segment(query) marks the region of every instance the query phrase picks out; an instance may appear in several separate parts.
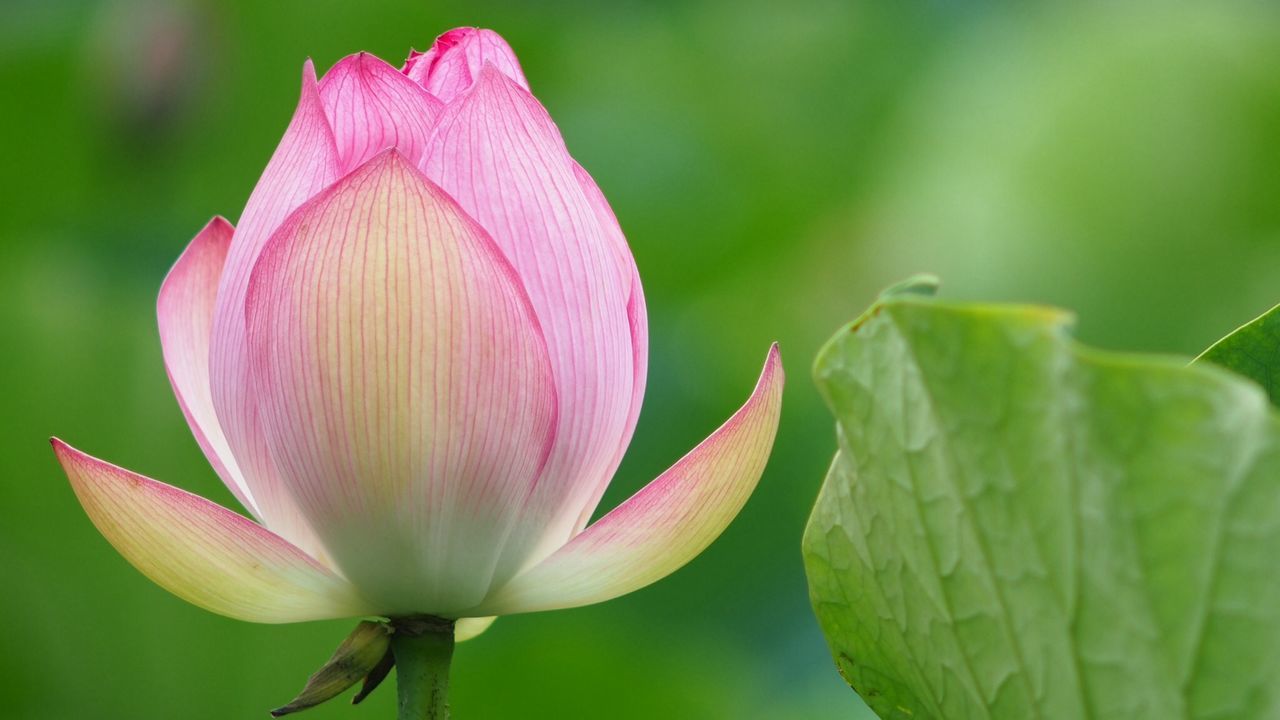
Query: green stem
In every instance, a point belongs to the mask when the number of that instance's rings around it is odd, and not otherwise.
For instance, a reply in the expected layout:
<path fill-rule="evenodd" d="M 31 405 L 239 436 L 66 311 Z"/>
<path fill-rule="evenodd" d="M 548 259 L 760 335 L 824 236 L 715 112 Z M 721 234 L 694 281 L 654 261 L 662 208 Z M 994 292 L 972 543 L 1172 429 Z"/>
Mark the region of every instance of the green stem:
<path fill-rule="evenodd" d="M 428 616 L 392 620 L 391 648 L 395 659 L 398 690 L 398 720 L 447 720 L 450 716 L 447 701 L 449 670 L 454 644 L 454 621 Z"/>

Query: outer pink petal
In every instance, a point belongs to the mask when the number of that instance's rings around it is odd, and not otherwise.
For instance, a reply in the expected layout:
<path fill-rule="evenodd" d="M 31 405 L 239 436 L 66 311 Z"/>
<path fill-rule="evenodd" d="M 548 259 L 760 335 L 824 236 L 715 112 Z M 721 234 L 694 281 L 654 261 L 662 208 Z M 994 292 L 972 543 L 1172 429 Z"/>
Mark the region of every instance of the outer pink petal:
<path fill-rule="evenodd" d="M 479 602 L 489 590 L 496 557 L 546 458 L 555 424 L 555 393 L 545 346 L 517 276 L 484 231 L 395 151 L 387 151 L 334 186 L 293 217 L 272 240 L 254 273 L 247 310 L 263 427 L 282 475 L 345 574 L 386 613 L 425 612 L 448 615 Z"/>
<path fill-rule="evenodd" d="M 464 92 L 476 81 L 486 63 L 492 64 L 496 69 L 526 90 L 529 86 L 514 52 L 502 37 L 492 30 L 466 27 L 451 30 L 438 37 L 426 54 L 413 52 L 401 71 L 435 96 L 447 103 Z"/>
<path fill-rule="evenodd" d="M 536 566 L 519 575 L 473 612 L 499 615 L 571 607 L 604 601 L 643 587 L 675 571 L 701 552 L 726 528 L 751 494 L 767 462 L 778 424 L 784 378 L 776 346 L 770 352 L 762 375 L 749 401 L 719 429 L 658 478 Z"/>
<path fill-rule="evenodd" d="M 502 580 L 563 544 L 575 531 L 582 509 L 613 470 L 620 440 L 625 435 L 634 395 L 635 363 L 628 309 L 632 269 L 620 265 L 615 240 L 601 225 L 597 211 L 585 193 L 556 127 L 533 96 L 488 64 L 473 87 L 446 108 L 425 162 L 426 172 L 493 236 L 524 282 L 545 335 L 560 396 L 560 417 L 555 447 L 496 573 Z"/>
<path fill-rule="evenodd" d="M 313 66 L 309 60 L 304 66 L 301 97 L 293 119 L 247 203 L 232 241 L 218 291 L 210 356 L 210 381 L 213 401 L 222 429 L 261 517 L 270 528 L 314 556 L 324 557 L 324 551 L 287 493 L 281 487 L 256 416 L 256 404 L 249 387 L 245 338 L 244 303 L 250 272 L 268 238 L 291 212 L 337 179 L 339 170 L 338 154 L 318 91 Z"/>
<path fill-rule="evenodd" d="M 218 614 L 253 622 L 280 623 L 355 616 L 372 613 L 351 585 L 290 543 L 247 519 L 202 498 L 101 461 L 54 439 L 53 448 L 87 514 L 106 539 L 135 567 L 154 582 L 187 601 Z"/>
<path fill-rule="evenodd" d="M 443 104 L 406 76 L 375 56 L 363 52 L 346 57 L 326 73 L 319 83 L 319 93 L 335 137 L 343 173 L 360 166 L 384 149 L 394 148 L 416 165 L 421 160 L 426 143 Z"/>
<path fill-rule="evenodd" d="M 611 239 L 618 265 L 630 271 L 627 307 L 628 322 L 631 334 L 634 365 L 631 405 L 614 460 L 604 476 L 599 478 L 594 492 L 587 497 L 574 530 L 575 535 L 585 527 L 604 493 L 631 441 L 642 406 L 647 377 L 648 345 L 647 311 L 640 276 L 632 254 L 613 211 L 592 177 L 580 165 L 574 163 L 575 173 L 587 198 L 595 210 L 601 227 Z"/>
<path fill-rule="evenodd" d="M 216 293 L 233 233 L 233 227 L 223 218 L 215 216 L 191 242 L 170 271 L 162 284 L 157 303 L 158 326 L 167 372 L 180 406 L 198 443 L 219 476 L 244 507 L 260 519 L 259 512 L 225 439 L 214 409 L 209 381 L 208 360 Z"/>

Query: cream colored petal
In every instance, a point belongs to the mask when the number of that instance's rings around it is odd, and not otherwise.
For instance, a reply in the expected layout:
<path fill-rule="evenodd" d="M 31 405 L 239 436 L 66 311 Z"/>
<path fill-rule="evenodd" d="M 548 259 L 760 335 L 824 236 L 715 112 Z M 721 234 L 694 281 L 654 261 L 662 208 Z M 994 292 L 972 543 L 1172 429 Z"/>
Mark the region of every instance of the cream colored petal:
<path fill-rule="evenodd" d="M 461 642 L 466 641 L 474 638 L 486 631 L 496 620 L 497 616 L 484 617 L 462 618 L 458 620 L 455 626 L 455 642 Z"/>
<path fill-rule="evenodd" d="M 54 438 L 53 448 L 88 516 L 103 535 L 132 565 L 153 581 L 186 601 L 219 614 L 252 622 L 284 623 L 371 614 L 372 609 L 362 602 L 350 584 L 277 535 L 246 518 L 198 496 L 96 459 Z"/>

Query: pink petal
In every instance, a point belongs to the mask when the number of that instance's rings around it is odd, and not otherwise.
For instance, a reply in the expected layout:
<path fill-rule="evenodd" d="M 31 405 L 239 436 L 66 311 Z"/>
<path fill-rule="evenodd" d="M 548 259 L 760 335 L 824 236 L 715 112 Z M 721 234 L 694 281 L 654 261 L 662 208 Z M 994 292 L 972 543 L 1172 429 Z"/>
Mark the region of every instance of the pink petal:
<path fill-rule="evenodd" d="M 244 301 L 250 272 L 268 238 L 292 211 L 338 178 L 339 156 L 318 91 L 313 67 L 309 60 L 304 66 L 301 97 L 291 123 L 249 199 L 233 238 L 219 288 L 214 316 L 209 368 L 212 398 L 223 432 L 259 512 L 259 516 L 271 529 L 313 555 L 323 558 L 323 550 L 285 490 L 281 487 L 256 416 L 256 403 L 249 389 L 245 340 Z"/>
<path fill-rule="evenodd" d="M 354 169 L 385 149 L 395 148 L 415 165 L 419 162 L 432 127 L 443 107 L 442 103 L 394 68 L 375 56 L 363 52 L 346 57 L 326 73 L 319 83 L 319 93 L 335 137 L 343 174 Z"/>
<path fill-rule="evenodd" d="M 186 601 L 219 614 L 248 621 L 270 623 L 295 622 L 371 614 L 375 610 L 362 600 L 349 583 L 282 538 L 247 519 L 198 496 L 106 463 L 53 439 L 54 450 L 88 516 L 107 540 L 135 567 L 154 582 Z"/>
<path fill-rule="evenodd" d="M 627 314 L 631 337 L 634 363 L 631 405 L 616 454 L 605 475 L 600 478 L 597 486 L 587 499 L 574 529 L 575 535 L 585 527 L 607 488 L 631 441 L 642 405 L 647 376 L 648 344 L 646 307 L 642 285 L 634 259 L 613 211 L 592 177 L 578 164 L 574 163 L 575 173 L 587 198 L 595 210 L 601 227 L 611 239 L 619 266 L 630 269 L 630 285 L 628 293 Z"/>
<path fill-rule="evenodd" d="M 768 459 L 778 424 L 784 378 L 776 346 L 772 348 L 752 397 L 726 423 L 662 475 L 547 558 L 515 578 L 472 613 L 501 615 L 570 607 L 599 602 L 639 589 L 675 571 L 701 552 L 727 527 L 753 491 Z"/>
<path fill-rule="evenodd" d="M 219 476 L 244 507 L 260 519 L 259 512 L 224 437 L 213 406 L 208 369 L 210 339 L 217 289 L 233 234 L 233 227 L 223 218 L 215 216 L 191 242 L 170 271 L 162 284 L 157 303 L 157 315 L 161 342 L 167 373 L 184 415 L 198 443 Z"/>
<path fill-rule="evenodd" d="M 502 37 L 492 30 L 466 27 L 451 30 L 439 36 L 426 53 L 412 53 L 401 72 L 418 83 L 434 96 L 447 103 L 470 88 L 479 76 L 486 63 L 493 65 L 498 71 L 526 90 L 529 86 L 514 52 Z"/>
<path fill-rule="evenodd" d="M 395 151 L 387 151 L 335 185 L 293 217 L 272 240 L 254 273 L 247 307 L 255 384 L 260 397 L 263 428 L 282 475 L 345 574 L 387 613 L 424 612 L 448 615 L 478 602 L 489 591 L 496 558 L 546 458 L 555 426 L 556 400 L 545 345 L 517 276 L 485 232 Z"/>
<path fill-rule="evenodd" d="M 573 534 L 584 508 L 612 472 L 633 406 L 636 364 L 628 306 L 634 269 L 621 265 L 614 236 L 602 226 L 597 211 L 585 193 L 556 127 L 533 96 L 488 64 L 473 87 L 446 108 L 425 162 L 426 173 L 487 229 L 522 278 L 546 338 L 559 395 L 560 409 L 555 448 L 504 554 L 496 576 L 503 579 L 564 543 Z"/>

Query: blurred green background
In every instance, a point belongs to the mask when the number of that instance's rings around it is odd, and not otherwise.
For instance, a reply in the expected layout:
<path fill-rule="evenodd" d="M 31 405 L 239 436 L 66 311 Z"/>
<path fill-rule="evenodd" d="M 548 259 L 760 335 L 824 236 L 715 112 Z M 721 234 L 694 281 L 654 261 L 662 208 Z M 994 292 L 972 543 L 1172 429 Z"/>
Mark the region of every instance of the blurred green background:
<path fill-rule="evenodd" d="M 1280 14 L 1262 3 L 1084 3 L 1055 7 L 937 0 L 930 3 L 716 0 L 681 3 L 515 3 L 317 0 L 5 0 L 0 6 L 0 191 L 0 392 L 3 402 L 0 550 L 8 574 L 0 598 L 0 718 L 256 718 L 287 700 L 349 630 L 350 621 L 264 627 L 218 618 L 175 599 L 130 569 L 89 525 L 45 441 L 55 433 L 94 454 L 228 504 L 234 502 L 206 464 L 180 415 L 164 374 L 152 313 L 158 283 L 191 236 L 216 212 L 235 218 L 295 106 L 300 62 L 310 55 L 322 70 L 347 53 L 366 48 L 394 62 L 453 25 L 485 25 L 506 35 L 576 156 L 598 178 L 627 232 L 645 282 L 653 336 L 649 392 L 634 444 L 602 507 L 612 507 L 699 441 L 746 397 L 770 340 L 780 339 L 791 379 L 778 444 L 759 490 L 735 524 L 705 554 L 666 581 L 613 602 L 577 610 L 507 618 L 456 653 L 453 703 L 457 717 L 863 718 L 868 713 L 835 673 L 807 603 L 798 540 L 834 445 L 831 424 L 807 375 L 817 346 L 886 285 L 915 271 L 936 271 L 951 297 L 1053 302 L 1079 311 L 1079 336 L 1108 347 L 1192 354 L 1280 299 Z M 309 712 L 312 718 L 390 718 L 394 692 L 383 689 L 358 709 L 340 702 Z"/>

